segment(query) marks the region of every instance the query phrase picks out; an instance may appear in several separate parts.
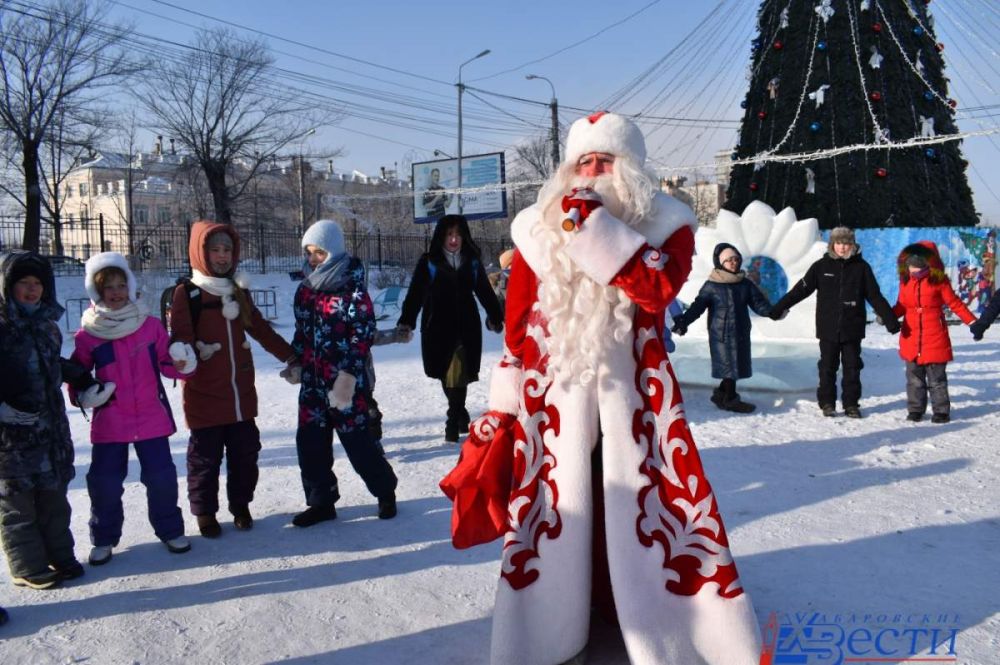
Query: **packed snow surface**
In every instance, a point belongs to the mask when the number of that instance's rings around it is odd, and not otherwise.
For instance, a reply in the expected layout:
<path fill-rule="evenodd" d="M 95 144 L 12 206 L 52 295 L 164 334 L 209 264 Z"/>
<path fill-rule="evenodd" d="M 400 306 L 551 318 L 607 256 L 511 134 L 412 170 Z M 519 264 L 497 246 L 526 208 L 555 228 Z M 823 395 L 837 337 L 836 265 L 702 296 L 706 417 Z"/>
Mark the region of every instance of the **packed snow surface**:
<path fill-rule="evenodd" d="M 279 363 L 255 347 L 263 448 L 252 532 L 236 532 L 228 515 L 220 512 L 224 533 L 217 541 L 201 538 L 185 501 L 185 429 L 170 438 L 192 550 L 185 555 L 170 554 L 151 532 L 134 454 L 124 494 L 126 519 L 123 538 L 111 562 L 54 591 L 14 588 L 5 567 L 0 573 L 0 604 L 10 610 L 11 622 L 0 628 L 0 663 L 333 663 L 348 665 L 487 664 L 493 596 L 499 569 L 499 542 L 463 551 L 453 550 L 449 538 L 450 504 L 436 486 L 457 459 L 458 447 L 443 442 L 445 399 L 437 383 L 423 376 L 418 338 L 409 344 L 375 348 L 377 396 L 385 415 L 385 450 L 400 480 L 398 518 L 378 521 L 375 503 L 336 445 L 341 496 L 337 519 L 304 530 L 290 526 L 290 516 L 304 507 L 294 442 L 297 390 L 278 377 Z M 870 325 L 864 352 L 864 419 L 822 418 L 814 397 L 815 349 L 771 347 L 784 369 L 759 360 L 761 383 L 740 382 L 741 395 L 759 407 L 751 416 L 721 412 L 711 405 L 705 341 L 689 334 L 674 356 L 690 423 L 727 527 L 733 554 L 762 626 L 773 612 L 819 611 L 827 615 L 949 614 L 958 617 L 957 663 L 1000 663 L 1000 489 L 1000 414 L 1000 325 L 975 344 L 965 326 L 951 328 L 956 358 L 948 367 L 953 421 L 945 425 L 905 422 L 904 373 L 894 338 Z M 77 476 L 70 488 L 77 556 L 84 561 L 89 550 L 86 474 L 90 459 L 89 427 L 78 409 L 69 412 L 77 454 Z M 605 665 L 628 663 L 617 629 L 594 621 L 588 664 Z M 278 291 L 277 331 L 290 338 L 292 284 L 282 275 L 254 276 L 254 287 Z M 501 337 L 485 331 L 484 380 L 500 355 Z M 474 416 L 485 409 L 487 380 L 470 387 L 468 405 Z M 60 279 L 60 298 L 83 296 L 82 279 Z M 175 413 L 181 423 L 180 386 L 168 388 Z M 398 313 L 394 312 L 379 325 L 391 328 Z M 145 285 L 153 295 L 163 284 Z"/>

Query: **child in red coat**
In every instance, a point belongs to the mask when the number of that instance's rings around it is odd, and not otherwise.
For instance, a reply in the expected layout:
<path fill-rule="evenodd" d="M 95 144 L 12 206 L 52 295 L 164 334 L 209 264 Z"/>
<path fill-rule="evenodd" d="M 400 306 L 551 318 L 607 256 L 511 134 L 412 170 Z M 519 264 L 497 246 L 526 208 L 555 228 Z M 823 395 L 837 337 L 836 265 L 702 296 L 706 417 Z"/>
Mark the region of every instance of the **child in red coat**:
<path fill-rule="evenodd" d="M 976 318 L 955 294 L 947 277 L 936 245 L 929 241 L 919 241 L 904 248 L 898 257 L 897 264 L 900 277 L 899 295 L 892 312 L 898 317 L 903 316 L 900 338 L 900 355 L 906 362 L 908 420 L 915 422 L 922 420 L 926 408 L 929 394 L 932 407 L 932 423 L 945 423 L 950 421 L 950 405 L 945 365 L 953 358 L 943 307 L 947 306 L 967 325 L 974 323 Z"/>

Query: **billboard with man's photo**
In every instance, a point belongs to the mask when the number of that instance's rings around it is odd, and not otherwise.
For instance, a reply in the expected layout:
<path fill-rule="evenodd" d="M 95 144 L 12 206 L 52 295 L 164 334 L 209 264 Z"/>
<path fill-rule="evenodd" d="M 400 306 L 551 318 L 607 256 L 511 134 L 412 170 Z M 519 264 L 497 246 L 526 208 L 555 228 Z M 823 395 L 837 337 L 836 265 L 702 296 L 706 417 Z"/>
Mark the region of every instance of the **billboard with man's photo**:
<path fill-rule="evenodd" d="M 462 163 L 462 188 L 469 190 L 462 195 L 462 212 L 469 220 L 507 217 L 506 197 L 502 186 L 505 182 L 505 164 L 503 152 L 463 156 Z M 441 159 L 432 161 L 413 163 L 412 170 L 414 219 L 415 223 L 435 223 L 444 214 L 459 214 L 458 187 L 458 167 L 456 159 Z"/>

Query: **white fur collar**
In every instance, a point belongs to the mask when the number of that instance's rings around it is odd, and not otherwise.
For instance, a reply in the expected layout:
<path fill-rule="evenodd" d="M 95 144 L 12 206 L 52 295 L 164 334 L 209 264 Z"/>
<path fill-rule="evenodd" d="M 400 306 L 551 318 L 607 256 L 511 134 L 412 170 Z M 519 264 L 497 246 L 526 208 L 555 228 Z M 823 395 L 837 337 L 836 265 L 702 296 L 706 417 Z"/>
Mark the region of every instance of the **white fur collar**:
<path fill-rule="evenodd" d="M 249 277 L 246 273 L 240 272 L 235 273 L 232 278 L 226 277 L 218 277 L 207 275 L 193 268 L 191 282 L 208 292 L 216 296 L 231 295 L 234 289 L 234 285 L 244 289 L 249 287 L 250 282 Z"/>
<path fill-rule="evenodd" d="M 644 236 L 650 246 L 658 248 L 676 231 L 685 226 L 690 226 L 694 231 L 698 223 L 693 212 L 687 205 L 664 193 L 658 191 L 654 196 L 654 214 L 640 223 L 635 230 Z M 541 210 L 537 203 L 519 212 L 511 225 L 511 235 L 514 242 L 522 256 L 535 273 L 539 273 L 543 261 L 544 251 L 539 245 L 539 241 L 531 235 L 532 228 L 541 220 Z"/>

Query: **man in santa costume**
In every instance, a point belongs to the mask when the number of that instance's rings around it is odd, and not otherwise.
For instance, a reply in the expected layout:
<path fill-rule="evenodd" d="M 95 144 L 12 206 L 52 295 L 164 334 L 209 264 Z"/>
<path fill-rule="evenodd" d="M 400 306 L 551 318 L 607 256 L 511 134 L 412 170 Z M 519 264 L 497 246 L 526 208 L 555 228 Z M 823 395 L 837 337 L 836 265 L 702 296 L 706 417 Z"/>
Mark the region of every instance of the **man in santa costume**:
<path fill-rule="evenodd" d="M 494 613 L 491 658 L 493 665 L 548 665 L 583 661 L 592 605 L 616 613 L 632 665 L 756 665 L 760 655 L 759 630 L 750 599 L 741 586 L 714 495 L 704 473 L 686 418 L 678 384 L 663 344 L 664 311 L 684 284 L 691 268 L 696 220 L 689 207 L 658 191 L 655 178 L 643 170 L 647 150 L 640 130 L 624 116 L 603 112 L 576 121 L 568 133 L 565 162 L 540 192 L 537 203 L 519 214 L 510 228 L 516 248 L 507 290 L 505 353 L 491 377 L 490 411 L 473 424 L 471 445 L 505 429 L 510 433 L 509 492 L 502 493 L 505 513 L 497 518 L 497 534 L 504 536 L 502 569 Z"/>

